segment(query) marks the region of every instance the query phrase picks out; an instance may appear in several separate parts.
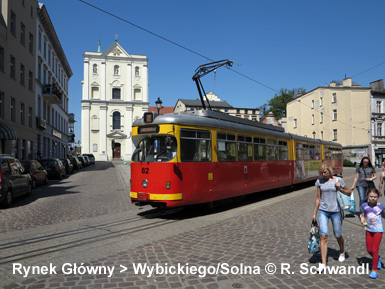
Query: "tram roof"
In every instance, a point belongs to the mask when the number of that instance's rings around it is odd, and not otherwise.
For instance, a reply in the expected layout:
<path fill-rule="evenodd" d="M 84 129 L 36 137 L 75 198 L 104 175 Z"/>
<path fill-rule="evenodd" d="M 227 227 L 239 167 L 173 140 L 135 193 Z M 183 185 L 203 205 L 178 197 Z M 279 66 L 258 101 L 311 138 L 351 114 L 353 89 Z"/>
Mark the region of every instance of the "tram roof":
<path fill-rule="evenodd" d="M 233 130 L 249 133 L 255 133 L 287 138 L 296 140 L 322 144 L 326 144 L 336 146 L 341 146 L 337 143 L 324 141 L 317 139 L 312 139 L 305 137 L 287 133 L 285 133 L 284 128 L 245 119 L 233 116 L 220 112 L 205 110 L 197 110 L 193 111 L 183 111 L 176 113 L 165 114 L 156 116 L 151 124 L 167 124 L 190 125 L 209 127 L 216 127 L 224 129 Z M 143 118 L 136 120 L 133 124 L 133 126 L 145 125 L 149 125 L 149 123 L 145 123 Z"/>

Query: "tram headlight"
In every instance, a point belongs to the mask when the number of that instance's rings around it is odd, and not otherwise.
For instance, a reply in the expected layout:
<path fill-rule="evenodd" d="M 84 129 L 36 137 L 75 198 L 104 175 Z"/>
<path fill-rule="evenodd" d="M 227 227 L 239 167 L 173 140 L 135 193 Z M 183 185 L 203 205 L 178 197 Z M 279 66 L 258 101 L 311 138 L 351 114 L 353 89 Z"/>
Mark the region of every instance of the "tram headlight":
<path fill-rule="evenodd" d="M 171 181 L 166 181 L 166 189 L 170 189 L 171 185 Z"/>
<path fill-rule="evenodd" d="M 146 179 L 145 178 L 142 182 L 142 186 L 145 188 L 149 187 L 148 186 L 148 180 Z"/>

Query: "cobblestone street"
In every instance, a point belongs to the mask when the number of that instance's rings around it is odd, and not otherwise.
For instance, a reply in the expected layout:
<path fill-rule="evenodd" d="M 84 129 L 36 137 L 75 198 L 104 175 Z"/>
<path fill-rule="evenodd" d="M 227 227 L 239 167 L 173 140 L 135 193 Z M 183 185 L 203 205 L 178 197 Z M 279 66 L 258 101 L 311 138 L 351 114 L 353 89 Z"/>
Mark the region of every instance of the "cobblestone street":
<path fill-rule="evenodd" d="M 304 271 L 311 266 L 317 266 L 320 261 L 320 254 L 310 255 L 307 251 L 307 242 L 316 191 L 314 185 L 310 187 L 228 210 L 209 212 L 206 217 L 221 217 L 217 222 L 194 229 L 187 229 L 182 233 L 172 235 L 155 241 L 144 239 L 127 251 L 117 251 L 106 257 L 82 264 L 89 266 L 115 266 L 114 274 L 110 277 L 105 274 L 65 274 L 58 271 L 56 275 L 19 278 L 20 281 L 5 285 L 4 289 L 23 288 L 155 288 L 311 288 L 382 288 L 385 277 L 385 268 L 379 271 L 379 277 L 375 280 L 369 279 L 366 271 L 361 275 L 352 273 L 348 274 L 311 274 Z M 364 230 L 356 217 L 346 216 L 343 226 L 343 233 L 347 258 L 343 264 L 338 262 L 338 244 L 331 233 L 328 244 L 328 266 L 334 267 L 339 266 L 357 268 L 362 264 L 371 264 L 371 259 L 366 251 Z M 180 265 L 185 267 L 204 266 L 211 269 L 206 272 L 201 271 L 194 274 L 183 272 L 179 274 L 168 273 L 150 274 L 144 271 L 136 275 L 133 268 L 139 264 L 155 267 L 160 264 L 164 268 Z M 180 214 L 185 213 L 168 214 L 159 218 L 161 222 L 174 222 L 167 225 L 178 227 Z M 234 267 L 234 274 L 222 270 L 217 273 L 210 270 L 218 267 L 218 264 L 228 264 L 221 269 Z M 349 187 L 352 183 L 353 169 L 345 169 L 345 181 Z M 127 173 L 127 167 L 114 164 L 123 178 Z M 240 271 L 242 267 L 254 267 L 254 274 Z M 161 233 L 163 226 L 159 227 L 152 231 L 154 238 Z M 276 267 L 276 274 L 267 274 L 274 268 L 273 263 Z M 281 272 L 286 266 L 290 266 L 290 270 Z M 120 273 L 123 265 L 128 269 Z M 383 256 L 383 245 L 379 252 Z M 125 242 L 131 242 L 129 235 Z"/>

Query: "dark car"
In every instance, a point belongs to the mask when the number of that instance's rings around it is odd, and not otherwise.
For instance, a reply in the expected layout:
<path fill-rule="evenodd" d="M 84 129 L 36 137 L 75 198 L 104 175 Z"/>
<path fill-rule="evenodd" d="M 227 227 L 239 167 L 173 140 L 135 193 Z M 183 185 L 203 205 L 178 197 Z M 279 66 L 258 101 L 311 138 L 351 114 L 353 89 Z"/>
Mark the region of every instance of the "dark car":
<path fill-rule="evenodd" d="M 78 170 L 82 168 L 82 162 L 76 157 L 78 156 L 71 156 L 70 160 L 73 165 L 74 169 L 74 170 Z"/>
<path fill-rule="evenodd" d="M 48 178 L 50 179 L 57 178 L 62 179 L 66 174 L 65 166 L 63 164 L 60 160 L 61 159 L 53 158 L 51 159 L 46 159 L 40 160 L 41 163 L 44 167 L 48 174 Z"/>
<path fill-rule="evenodd" d="M 84 160 L 87 166 L 91 165 L 90 161 L 88 157 L 89 156 L 86 156 L 82 155 L 82 157 Z"/>
<path fill-rule="evenodd" d="M 0 204 L 6 207 L 12 206 L 13 199 L 19 196 L 24 195 L 30 196 L 32 191 L 32 183 L 30 175 L 27 173 L 21 163 L 16 159 L 10 156 L 4 155 L 0 155 Z"/>
<path fill-rule="evenodd" d="M 30 174 L 32 183 L 32 188 L 36 188 L 37 183 L 38 184 L 47 184 L 48 177 L 48 173 L 47 172 L 38 160 L 21 160 L 20 162 L 24 167 L 26 172 Z"/>
<path fill-rule="evenodd" d="M 82 165 L 82 167 L 86 167 L 87 165 L 87 163 L 85 159 L 81 156 L 77 156 L 77 158 L 81 161 Z"/>
<path fill-rule="evenodd" d="M 95 165 L 95 158 L 93 154 L 84 154 L 81 156 L 87 156 L 89 160 L 90 164 Z"/>
<path fill-rule="evenodd" d="M 66 172 L 68 175 L 73 173 L 74 167 L 70 160 L 66 158 L 64 159 L 60 159 L 65 167 Z"/>

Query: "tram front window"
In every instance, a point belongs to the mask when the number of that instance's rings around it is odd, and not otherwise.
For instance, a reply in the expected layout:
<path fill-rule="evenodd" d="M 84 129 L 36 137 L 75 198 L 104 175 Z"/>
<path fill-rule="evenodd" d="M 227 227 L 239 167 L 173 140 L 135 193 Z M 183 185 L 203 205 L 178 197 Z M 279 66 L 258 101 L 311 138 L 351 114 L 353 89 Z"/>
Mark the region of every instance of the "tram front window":
<path fill-rule="evenodd" d="M 177 149 L 176 137 L 164 136 L 157 136 L 153 137 L 144 138 L 139 144 L 137 148 L 133 154 L 132 160 L 135 162 L 166 162 L 171 160 L 176 157 Z"/>

